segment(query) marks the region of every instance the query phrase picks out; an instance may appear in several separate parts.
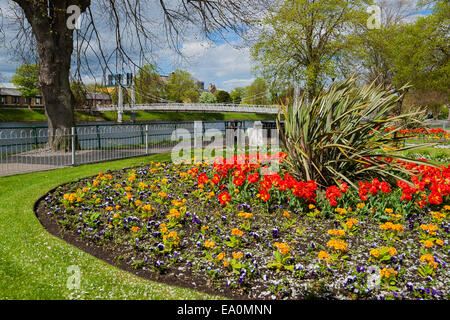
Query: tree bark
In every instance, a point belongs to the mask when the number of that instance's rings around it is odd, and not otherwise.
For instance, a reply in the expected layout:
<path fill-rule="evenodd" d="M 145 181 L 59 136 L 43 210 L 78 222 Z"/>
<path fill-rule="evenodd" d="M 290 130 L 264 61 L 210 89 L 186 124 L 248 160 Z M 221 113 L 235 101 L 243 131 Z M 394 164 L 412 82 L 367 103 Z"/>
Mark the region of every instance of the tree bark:
<path fill-rule="evenodd" d="M 73 50 L 73 30 L 67 29 L 67 20 L 69 16 L 67 12 L 67 7 L 74 4 L 79 6 L 83 13 L 90 4 L 90 1 L 81 0 L 75 1 L 36 1 L 16 0 L 23 10 L 28 21 L 31 25 L 36 42 L 40 65 L 39 76 L 39 86 L 45 101 L 45 113 L 48 121 L 49 137 L 49 146 L 54 150 L 63 150 L 68 151 L 72 148 L 70 135 L 71 127 L 75 127 L 74 110 L 74 98 L 70 88 L 69 76 L 70 76 L 71 57 Z"/>

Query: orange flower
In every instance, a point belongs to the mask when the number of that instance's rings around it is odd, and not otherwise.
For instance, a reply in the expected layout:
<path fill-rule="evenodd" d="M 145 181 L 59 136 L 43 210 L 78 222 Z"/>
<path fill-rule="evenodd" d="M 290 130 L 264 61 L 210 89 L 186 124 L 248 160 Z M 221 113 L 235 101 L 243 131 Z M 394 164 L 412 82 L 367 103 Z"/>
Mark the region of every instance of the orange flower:
<path fill-rule="evenodd" d="M 132 231 L 136 233 L 137 232 L 138 232 L 140 228 L 136 226 L 134 226 L 133 228 L 132 226 Z"/>
<path fill-rule="evenodd" d="M 143 206 L 142 209 L 143 210 L 148 212 L 153 210 L 153 209 L 150 204 L 147 204 Z"/>
<path fill-rule="evenodd" d="M 429 240 L 425 240 L 424 243 L 425 247 L 429 248 L 433 246 L 434 245 L 433 241 Z"/>
<path fill-rule="evenodd" d="M 420 261 L 429 263 L 427 264 L 434 267 L 432 268 L 437 268 L 438 264 L 435 260 L 433 256 L 430 254 L 425 254 L 420 257 Z"/>
<path fill-rule="evenodd" d="M 320 251 L 318 255 L 318 257 L 320 260 L 324 260 L 327 261 L 329 257 L 329 253 L 325 251 Z"/>
<path fill-rule="evenodd" d="M 274 247 L 278 248 L 279 252 L 284 255 L 290 252 L 290 247 L 287 243 L 283 243 L 275 242 L 274 245 Z"/>
<path fill-rule="evenodd" d="M 436 234 L 435 230 L 436 232 L 438 228 L 436 225 L 430 224 L 426 225 L 422 224 L 420 227 L 421 229 L 425 231 L 431 235 L 436 235 Z"/>
<path fill-rule="evenodd" d="M 205 247 L 208 248 L 214 248 L 216 244 L 215 243 L 214 241 L 206 240 L 205 243 Z"/>
<path fill-rule="evenodd" d="M 180 213 L 177 209 L 174 208 L 170 209 L 169 214 L 169 215 L 166 217 L 170 219 L 171 218 L 176 217 L 174 218 L 178 218 L 180 217 Z"/>
<path fill-rule="evenodd" d="M 338 239 L 334 239 L 327 242 L 327 246 L 334 248 L 335 250 L 346 251 L 348 246 L 349 245 L 342 240 Z"/>
<path fill-rule="evenodd" d="M 220 260 L 224 259 L 225 255 L 225 254 L 226 253 L 222 252 L 217 255 L 217 259 L 220 261 Z"/>
<path fill-rule="evenodd" d="M 389 278 L 390 277 L 397 274 L 397 270 L 396 272 L 395 270 L 391 268 L 388 269 L 386 268 L 382 269 L 381 268 L 380 273 L 381 277 Z"/>
<path fill-rule="evenodd" d="M 107 211 L 111 211 L 114 209 L 110 206 L 108 206 L 104 209 Z"/>
<path fill-rule="evenodd" d="M 232 228 L 232 235 L 236 235 L 241 236 L 243 235 L 243 231 L 239 230 L 238 228 L 234 228 L 233 230 Z"/>
<path fill-rule="evenodd" d="M 239 259 L 243 257 L 243 253 L 241 252 L 234 252 L 232 253 L 233 259 Z"/>
<path fill-rule="evenodd" d="M 283 216 L 284 216 L 288 218 L 290 218 L 290 216 L 289 212 L 285 211 L 283 212 Z"/>
<path fill-rule="evenodd" d="M 250 219 L 254 216 L 253 215 L 252 213 L 240 212 L 239 211 L 238 216 L 243 218 L 246 219 Z"/>
<path fill-rule="evenodd" d="M 373 249 L 370 251 L 370 255 L 372 255 L 376 258 L 378 258 L 380 254 L 379 250 L 377 249 Z"/>
<path fill-rule="evenodd" d="M 342 237 L 345 235 L 345 230 L 341 230 L 331 229 L 332 230 L 328 230 L 328 234 L 333 235 L 331 236 Z"/>

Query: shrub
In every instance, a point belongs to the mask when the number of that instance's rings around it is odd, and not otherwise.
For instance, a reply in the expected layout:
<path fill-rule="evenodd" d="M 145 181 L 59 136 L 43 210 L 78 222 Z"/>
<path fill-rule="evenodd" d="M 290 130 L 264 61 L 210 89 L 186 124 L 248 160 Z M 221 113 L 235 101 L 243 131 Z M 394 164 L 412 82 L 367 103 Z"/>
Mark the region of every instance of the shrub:
<path fill-rule="evenodd" d="M 293 174 L 299 179 L 314 180 L 323 185 L 328 186 L 343 180 L 356 187 L 354 183 L 357 179 L 372 177 L 387 178 L 400 178 L 394 173 L 400 171 L 407 173 L 393 161 L 383 158 L 384 150 L 391 150 L 400 141 L 408 137 L 397 135 L 397 131 L 403 129 L 405 124 L 401 119 L 410 119 L 419 113 L 412 113 L 393 116 L 396 109 L 399 96 L 395 90 L 385 91 L 373 84 L 362 87 L 356 85 L 354 76 L 335 84 L 309 102 L 302 96 L 297 105 L 283 106 L 278 115 L 277 121 L 281 139 L 286 149 L 288 156 L 285 163 Z M 385 129 L 392 128 L 395 123 L 397 127 L 389 133 Z M 284 115 L 284 126 L 281 126 L 281 120 Z M 398 150 L 412 149 L 414 147 L 406 147 Z M 391 157 L 403 158 L 400 155 Z"/>

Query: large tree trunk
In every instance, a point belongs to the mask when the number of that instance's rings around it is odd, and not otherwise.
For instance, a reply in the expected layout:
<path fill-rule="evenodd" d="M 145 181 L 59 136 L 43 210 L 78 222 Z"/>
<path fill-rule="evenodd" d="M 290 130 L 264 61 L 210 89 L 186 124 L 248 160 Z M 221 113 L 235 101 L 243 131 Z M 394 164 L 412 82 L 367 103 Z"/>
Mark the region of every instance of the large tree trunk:
<path fill-rule="evenodd" d="M 70 128 L 75 126 L 74 111 L 74 99 L 71 91 L 69 78 L 70 74 L 71 58 L 73 50 L 73 30 L 67 29 L 67 20 L 69 16 L 67 12 L 67 7 L 74 4 L 79 6 L 82 12 L 90 5 L 90 1 L 83 0 L 61 1 L 56 0 L 48 1 L 37 1 L 15 0 L 24 11 L 26 17 L 32 28 L 36 41 L 40 64 L 39 85 L 45 101 L 45 112 L 48 121 L 49 135 L 49 144 L 53 150 L 71 150 Z"/>

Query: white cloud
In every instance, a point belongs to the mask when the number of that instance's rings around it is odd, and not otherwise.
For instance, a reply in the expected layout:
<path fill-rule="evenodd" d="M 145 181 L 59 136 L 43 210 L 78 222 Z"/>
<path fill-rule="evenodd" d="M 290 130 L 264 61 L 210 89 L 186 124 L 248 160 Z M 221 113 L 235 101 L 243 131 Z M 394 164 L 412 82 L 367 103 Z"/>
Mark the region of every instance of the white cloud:
<path fill-rule="evenodd" d="M 251 78 L 247 79 L 232 79 L 223 81 L 221 87 L 219 88 L 227 91 L 231 91 L 233 88 L 238 87 L 245 87 L 251 84 L 255 79 L 256 78 Z"/>
<path fill-rule="evenodd" d="M 190 63 L 186 67 L 190 73 L 199 80 L 204 81 L 206 86 L 210 82 L 216 84 L 216 87 L 226 90 L 230 90 L 237 86 L 244 86 L 250 84 L 252 80 L 251 77 L 252 64 L 250 58 L 250 53 L 248 48 L 238 49 L 233 46 L 233 43 L 225 43 L 217 45 L 211 45 L 204 42 L 191 42 L 183 44 L 182 53 L 186 55 Z"/>

